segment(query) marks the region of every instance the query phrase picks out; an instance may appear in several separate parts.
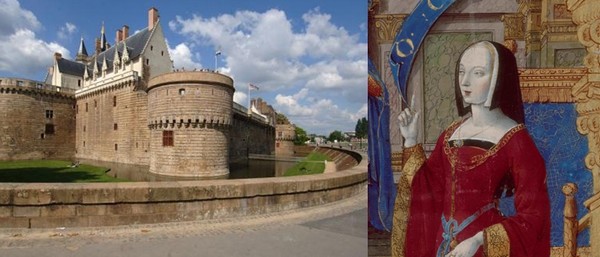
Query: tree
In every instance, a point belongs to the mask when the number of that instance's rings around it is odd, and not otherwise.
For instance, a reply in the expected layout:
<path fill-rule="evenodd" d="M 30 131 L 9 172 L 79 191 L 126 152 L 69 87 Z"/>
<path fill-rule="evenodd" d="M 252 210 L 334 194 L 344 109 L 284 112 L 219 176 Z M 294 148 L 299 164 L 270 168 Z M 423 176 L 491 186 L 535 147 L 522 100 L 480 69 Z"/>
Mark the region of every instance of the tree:
<path fill-rule="evenodd" d="M 305 145 L 305 142 L 309 140 L 309 138 L 305 130 L 298 126 L 295 126 L 295 137 L 293 141 L 294 145 Z"/>
<path fill-rule="evenodd" d="M 365 116 L 363 118 L 358 120 L 356 125 L 355 128 L 355 133 L 356 137 L 362 139 L 362 138 L 366 138 L 368 133 L 368 122 Z"/>
<path fill-rule="evenodd" d="M 344 140 L 344 136 L 342 132 L 337 130 L 336 130 L 332 132 L 331 132 L 328 139 L 329 141 L 334 142 L 336 139 L 339 142 Z"/>

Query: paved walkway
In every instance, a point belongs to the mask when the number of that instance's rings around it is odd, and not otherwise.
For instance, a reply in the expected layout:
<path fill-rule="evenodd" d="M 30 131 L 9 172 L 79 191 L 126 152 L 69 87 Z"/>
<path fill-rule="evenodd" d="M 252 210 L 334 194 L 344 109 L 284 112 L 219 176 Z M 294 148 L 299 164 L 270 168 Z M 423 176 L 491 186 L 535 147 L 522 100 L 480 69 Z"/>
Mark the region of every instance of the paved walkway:
<path fill-rule="evenodd" d="M 146 257 L 161 256 L 257 256 L 263 257 L 296 256 L 367 256 L 367 193 L 365 189 L 361 195 L 335 203 L 307 209 L 233 219 L 211 220 L 190 222 L 96 228 L 17 229 L 0 229 L 0 256 L 142 256 Z"/>

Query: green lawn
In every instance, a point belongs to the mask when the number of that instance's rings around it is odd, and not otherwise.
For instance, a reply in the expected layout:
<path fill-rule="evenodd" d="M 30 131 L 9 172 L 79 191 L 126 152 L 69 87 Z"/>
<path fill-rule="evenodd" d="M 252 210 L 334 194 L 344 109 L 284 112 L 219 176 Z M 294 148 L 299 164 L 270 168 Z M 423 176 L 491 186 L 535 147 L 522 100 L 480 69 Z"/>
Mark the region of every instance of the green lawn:
<path fill-rule="evenodd" d="M 127 180 L 111 177 L 106 175 L 107 168 L 93 166 L 89 165 L 81 164 L 77 167 L 70 168 L 71 162 L 66 161 L 46 160 L 28 160 L 24 161 L 0 161 L 0 182 L 18 182 L 33 183 L 38 182 L 42 183 L 61 182 L 71 182 L 75 183 L 90 182 L 122 182 Z"/>
<path fill-rule="evenodd" d="M 330 161 L 327 156 L 321 153 L 316 152 L 312 152 L 302 161 L 296 164 L 284 172 L 284 176 L 290 176 L 303 175 L 316 174 L 323 173 L 325 168 L 324 160 Z"/>

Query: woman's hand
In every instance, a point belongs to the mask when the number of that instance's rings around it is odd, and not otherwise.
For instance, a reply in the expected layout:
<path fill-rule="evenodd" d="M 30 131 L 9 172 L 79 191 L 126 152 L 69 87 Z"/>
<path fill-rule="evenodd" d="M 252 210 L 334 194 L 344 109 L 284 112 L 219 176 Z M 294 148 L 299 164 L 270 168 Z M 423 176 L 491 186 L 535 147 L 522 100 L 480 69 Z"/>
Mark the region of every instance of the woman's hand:
<path fill-rule="evenodd" d="M 412 113 L 409 108 L 405 108 L 398 117 L 400 124 L 400 131 L 405 140 L 404 141 L 404 147 L 406 148 L 411 147 L 417 144 L 417 139 L 418 131 L 417 124 L 420 112 Z"/>
<path fill-rule="evenodd" d="M 483 243 L 483 232 L 478 233 L 472 237 L 465 240 L 460 243 L 451 251 L 445 256 L 448 257 L 472 257 Z"/>

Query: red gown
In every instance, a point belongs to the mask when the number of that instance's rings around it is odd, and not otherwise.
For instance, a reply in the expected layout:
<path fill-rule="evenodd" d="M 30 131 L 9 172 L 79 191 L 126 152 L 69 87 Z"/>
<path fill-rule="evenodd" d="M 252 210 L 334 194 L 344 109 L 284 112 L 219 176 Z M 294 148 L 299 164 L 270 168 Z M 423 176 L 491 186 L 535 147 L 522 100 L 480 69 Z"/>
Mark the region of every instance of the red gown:
<path fill-rule="evenodd" d="M 497 144 L 486 150 L 475 146 L 450 146 L 449 138 L 461 123 L 454 123 L 439 138 L 435 148 L 428 160 L 418 169 L 412 181 L 409 214 L 406 232 L 404 253 L 406 257 L 420 256 L 435 257 L 443 240 L 442 215 L 447 219 L 454 218 L 458 224 L 476 213 L 481 212 L 473 221 L 454 237 L 459 243 L 484 230 L 484 243 L 474 256 L 484 256 L 484 250 L 488 256 L 501 255 L 532 257 L 537 256 L 549 257 L 550 253 L 550 210 L 546 182 L 546 172 L 544 162 L 529 134 L 522 124 L 512 128 Z M 497 203 L 500 193 L 507 186 L 514 190 L 515 216 L 505 217 L 495 208 L 480 210 L 491 203 Z"/>

